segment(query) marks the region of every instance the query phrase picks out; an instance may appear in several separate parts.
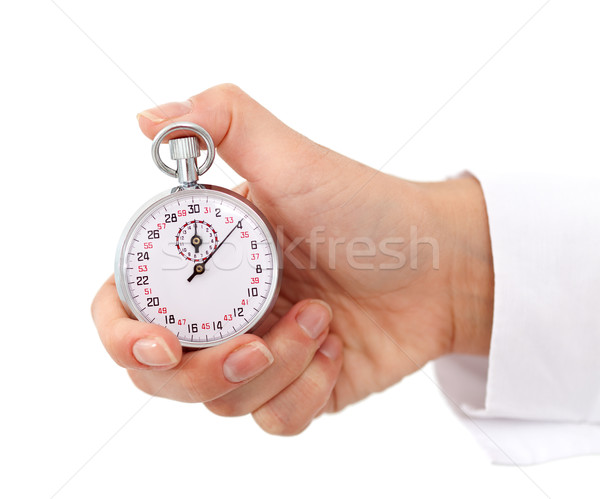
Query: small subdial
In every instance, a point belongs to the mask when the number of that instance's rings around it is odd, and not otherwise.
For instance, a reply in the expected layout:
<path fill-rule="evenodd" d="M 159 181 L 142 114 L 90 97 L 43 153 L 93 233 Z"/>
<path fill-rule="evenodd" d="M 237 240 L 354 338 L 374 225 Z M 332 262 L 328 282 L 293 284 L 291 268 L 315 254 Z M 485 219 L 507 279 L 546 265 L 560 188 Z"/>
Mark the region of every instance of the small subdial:
<path fill-rule="evenodd" d="M 181 256 L 190 261 L 195 262 L 205 261 L 215 249 L 218 243 L 218 238 L 216 233 L 211 224 L 203 221 L 193 220 L 188 222 L 180 228 L 176 236 L 176 247 Z"/>

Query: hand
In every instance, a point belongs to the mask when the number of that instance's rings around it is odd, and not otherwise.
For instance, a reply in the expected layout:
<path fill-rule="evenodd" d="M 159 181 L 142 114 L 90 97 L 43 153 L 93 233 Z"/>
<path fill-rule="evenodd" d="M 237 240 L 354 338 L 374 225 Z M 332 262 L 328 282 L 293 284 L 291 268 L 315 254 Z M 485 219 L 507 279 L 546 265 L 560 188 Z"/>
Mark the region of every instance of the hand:
<path fill-rule="evenodd" d="M 197 222 L 194 222 L 194 230 L 195 230 L 194 234 L 191 239 L 191 243 L 194 248 L 195 254 L 199 253 L 199 249 L 202 243 L 202 239 L 198 236 L 197 227 Z"/>
<path fill-rule="evenodd" d="M 144 391 L 183 401 L 204 402 L 214 413 L 230 416 L 251 413 L 262 429 L 275 434 L 293 434 L 301 431 L 321 412 L 332 412 L 388 387 L 441 355 L 453 352 L 486 354 L 489 348 L 493 301 L 493 268 L 484 199 L 476 178 L 465 177 L 438 183 L 413 183 L 381 173 L 308 140 L 289 128 L 235 86 L 223 85 L 204 92 L 183 103 L 172 103 L 139 115 L 141 130 L 150 138 L 172 121 L 191 121 L 200 124 L 212 135 L 221 157 L 247 181 L 237 190 L 254 203 L 280 231 L 285 258 L 282 291 L 271 316 L 256 334 L 247 334 L 213 348 L 183 354 L 176 338 L 165 328 L 128 319 L 119 301 L 112 278 L 101 288 L 92 309 L 101 338 L 116 362 L 127 368 L 135 384 Z"/>
<path fill-rule="evenodd" d="M 203 274 L 205 270 L 205 266 L 204 262 L 195 262 L 193 267 L 193 271 L 192 273 L 187 279 L 188 282 L 191 282 L 197 274 L 198 275 Z"/>

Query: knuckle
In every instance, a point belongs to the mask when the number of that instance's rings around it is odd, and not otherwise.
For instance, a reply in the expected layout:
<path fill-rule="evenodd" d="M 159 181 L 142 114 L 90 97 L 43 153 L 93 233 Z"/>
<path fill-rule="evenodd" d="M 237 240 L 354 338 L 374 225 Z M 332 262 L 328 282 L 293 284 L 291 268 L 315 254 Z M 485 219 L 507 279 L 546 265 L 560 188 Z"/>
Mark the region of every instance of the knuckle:
<path fill-rule="evenodd" d="M 147 379 L 143 372 L 134 370 L 128 370 L 127 372 L 129 376 L 135 387 L 146 394 L 153 395 L 150 384 L 149 384 Z"/>
<path fill-rule="evenodd" d="M 303 380 L 302 393 L 302 397 L 307 400 L 310 400 L 313 405 L 320 407 L 325 404 L 328 398 L 330 389 L 330 384 L 329 380 L 326 376 L 316 377 L 307 377 Z"/>
<path fill-rule="evenodd" d="M 299 434 L 307 427 L 310 422 L 302 421 L 287 411 L 283 412 L 272 408 L 267 405 L 254 412 L 253 417 L 257 424 L 266 432 L 273 435 L 286 436 L 291 436 Z"/>
<path fill-rule="evenodd" d="M 95 317 L 98 301 L 98 296 L 99 290 L 94 297 L 90 305 L 90 314 L 94 320 Z"/>
<path fill-rule="evenodd" d="M 119 353 L 118 343 L 117 339 L 118 335 L 118 323 L 113 320 L 105 326 L 104 334 L 101 335 L 101 340 L 106 350 L 115 362 L 116 363 L 121 366 L 124 366 L 121 356 Z"/>
<path fill-rule="evenodd" d="M 278 365 L 285 373 L 284 377 L 290 379 L 294 379 L 302 373 L 314 355 L 314 348 L 300 341 L 288 342 L 287 341 L 283 344 L 279 343 L 271 345 L 272 351 Z"/>
<path fill-rule="evenodd" d="M 234 84 L 230 83 L 225 83 L 217 86 L 213 88 L 218 97 L 228 102 L 235 102 L 245 98 L 247 95 L 241 88 Z"/>
<path fill-rule="evenodd" d="M 232 96 L 237 96 L 245 94 L 242 89 L 238 86 L 232 83 L 224 83 L 218 85 L 214 88 L 224 94 Z"/>
<path fill-rule="evenodd" d="M 131 346 L 128 331 L 125 323 L 120 319 L 114 319 L 106 325 L 106 331 L 102 338 L 102 341 L 108 353 L 119 366 L 124 367 L 132 364 L 131 359 Z"/>
<path fill-rule="evenodd" d="M 210 411 L 217 415 L 225 417 L 236 417 L 245 415 L 250 412 L 240 405 L 230 400 L 216 399 L 209 402 L 206 402 L 205 405 Z"/>
<path fill-rule="evenodd" d="M 185 394 L 185 398 L 187 402 L 196 403 L 203 403 L 209 398 L 201 386 L 196 376 L 193 376 L 191 371 L 181 370 L 178 374 L 176 381 L 179 385 Z"/>

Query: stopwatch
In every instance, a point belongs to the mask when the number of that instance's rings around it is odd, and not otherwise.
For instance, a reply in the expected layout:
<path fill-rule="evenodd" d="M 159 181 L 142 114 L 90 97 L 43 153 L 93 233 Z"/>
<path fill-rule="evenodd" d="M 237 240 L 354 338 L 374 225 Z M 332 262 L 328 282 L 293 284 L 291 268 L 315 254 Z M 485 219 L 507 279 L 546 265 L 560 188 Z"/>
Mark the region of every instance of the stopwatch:
<path fill-rule="evenodd" d="M 281 251 L 274 231 L 262 213 L 245 198 L 228 189 L 199 183 L 199 177 L 209 169 L 215 158 L 214 143 L 207 131 L 194 123 L 178 122 L 168 126 L 159 132 L 152 144 L 152 158 L 161 171 L 178 179 L 179 185 L 149 201 L 139 209 L 126 226 L 118 246 L 115 264 L 115 280 L 120 299 L 130 316 L 144 322 L 161 325 L 173 332 L 184 347 L 199 348 L 213 346 L 255 329 L 271 310 L 278 295 L 281 276 Z M 169 167 L 161 159 L 159 149 L 161 143 L 177 131 L 178 138 L 169 140 L 171 159 L 176 161 L 176 169 Z M 197 160 L 202 154 L 198 137 L 205 143 L 206 158 L 200 167 Z M 192 132 L 191 136 L 181 136 L 183 132 Z"/>

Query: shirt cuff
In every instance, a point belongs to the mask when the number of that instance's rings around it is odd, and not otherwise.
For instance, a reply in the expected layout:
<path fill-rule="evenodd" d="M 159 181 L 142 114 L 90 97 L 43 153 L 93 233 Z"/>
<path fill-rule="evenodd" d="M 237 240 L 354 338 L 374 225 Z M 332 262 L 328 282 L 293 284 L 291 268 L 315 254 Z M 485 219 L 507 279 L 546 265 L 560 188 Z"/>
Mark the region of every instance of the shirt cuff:
<path fill-rule="evenodd" d="M 562 422 L 495 417 L 492 412 L 485 409 L 488 362 L 488 357 L 462 355 L 449 355 L 435 361 L 435 370 L 440 388 L 454 412 L 461 421 L 470 431 L 493 463 L 507 465 L 531 465 L 562 458 L 600 453 L 600 426 L 595 424 Z"/>
<path fill-rule="evenodd" d="M 482 186 L 488 212 L 495 276 L 495 303 L 490 359 L 452 355 L 437 362 L 437 371 L 443 390 L 495 462 L 506 464 L 530 464 L 568 456 L 600 452 L 600 368 L 600 315 L 597 304 L 600 291 L 600 205 L 597 200 L 600 184 L 599 178 L 550 175 L 477 175 Z"/>

